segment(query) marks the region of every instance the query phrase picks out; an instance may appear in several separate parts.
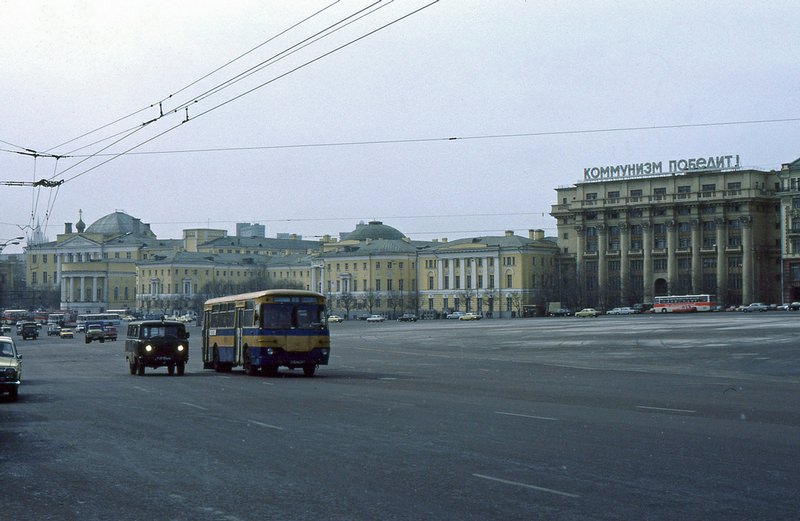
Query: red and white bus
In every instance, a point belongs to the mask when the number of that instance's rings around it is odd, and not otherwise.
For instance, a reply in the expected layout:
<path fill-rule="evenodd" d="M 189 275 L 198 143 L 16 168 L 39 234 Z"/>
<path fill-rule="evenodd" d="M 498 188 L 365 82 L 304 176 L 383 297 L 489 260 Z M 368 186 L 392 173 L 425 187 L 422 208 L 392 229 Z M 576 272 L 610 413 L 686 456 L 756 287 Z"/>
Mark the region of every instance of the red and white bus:
<path fill-rule="evenodd" d="M 716 305 L 714 295 L 706 294 L 700 294 L 696 295 L 684 295 L 658 296 L 654 298 L 653 313 L 679 312 L 694 312 L 713 311 Z"/>

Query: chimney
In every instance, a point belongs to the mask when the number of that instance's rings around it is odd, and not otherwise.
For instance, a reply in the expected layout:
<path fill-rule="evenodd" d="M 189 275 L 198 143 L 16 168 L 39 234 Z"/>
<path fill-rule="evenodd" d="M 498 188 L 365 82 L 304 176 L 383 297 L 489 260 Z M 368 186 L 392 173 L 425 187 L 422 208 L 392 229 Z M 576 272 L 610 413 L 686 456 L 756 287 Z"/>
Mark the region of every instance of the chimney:
<path fill-rule="evenodd" d="M 449 240 L 445 237 L 441 239 L 442 244 L 443 243 L 447 243 L 448 241 Z"/>
<path fill-rule="evenodd" d="M 65 234 L 71 234 L 72 232 L 72 223 L 65 223 Z"/>
<path fill-rule="evenodd" d="M 506 230 L 505 232 L 505 236 L 508 237 L 512 237 L 514 235 L 514 231 L 512 230 Z"/>
<path fill-rule="evenodd" d="M 537 230 L 529 230 L 529 238 L 535 240 L 543 240 L 545 235 L 544 230 L 540 229 L 535 229 Z"/>

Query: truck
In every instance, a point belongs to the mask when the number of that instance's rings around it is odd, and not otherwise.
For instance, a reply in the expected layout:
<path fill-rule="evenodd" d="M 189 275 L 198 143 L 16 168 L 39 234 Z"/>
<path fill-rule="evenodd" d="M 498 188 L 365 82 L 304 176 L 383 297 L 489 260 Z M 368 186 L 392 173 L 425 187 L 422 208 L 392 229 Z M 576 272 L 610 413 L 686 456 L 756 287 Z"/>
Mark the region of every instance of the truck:
<path fill-rule="evenodd" d="M 103 324 L 99 323 L 86 323 L 85 328 L 85 343 L 90 343 L 94 340 L 98 340 L 99 342 L 104 343 L 106 338 Z"/>
<path fill-rule="evenodd" d="M 38 324 L 34 322 L 24 322 L 20 328 L 20 334 L 23 340 L 34 339 L 38 338 Z"/>

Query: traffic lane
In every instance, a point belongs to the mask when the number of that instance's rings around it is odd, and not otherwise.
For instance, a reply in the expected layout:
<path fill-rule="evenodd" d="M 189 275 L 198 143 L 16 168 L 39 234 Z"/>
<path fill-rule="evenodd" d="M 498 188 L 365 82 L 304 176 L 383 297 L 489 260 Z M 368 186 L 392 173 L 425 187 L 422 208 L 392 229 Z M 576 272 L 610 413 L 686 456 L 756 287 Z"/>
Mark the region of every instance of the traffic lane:
<path fill-rule="evenodd" d="M 470 423 L 459 423 L 460 419 L 477 417 L 473 402 L 484 395 L 491 402 L 498 402 L 498 397 L 479 389 L 472 391 L 472 382 L 464 389 L 442 377 L 444 387 L 434 391 L 426 389 L 420 390 L 418 399 L 409 399 L 407 390 L 394 388 L 407 382 L 403 377 L 379 376 L 379 363 L 372 375 L 346 374 L 341 378 L 334 376 L 327 380 L 311 379 L 316 384 L 324 383 L 327 391 L 331 385 L 340 386 L 345 381 L 345 394 L 356 394 L 362 398 L 356 407 L 352 406 L 353 397 L 344 395 L 331 401 L 315 399 L 304 400 L 309 410 L 298 411 L 290 407 L 290 412 L 279 408 L 271 412 L 271 417 L 284 413 L 287 420 L 297 419 L 297 425 L 274 422 L 270 425 L 286 429 L 288 424 L 294 437 L 310 436 L 309 441 L 320 440 L 304 432 L 300 419 L 310 422 L 307 428 L 331 443 L 334 451 L 318 459 L 326 463 L 318 465 L 319 470 L 307 478 L 312 480 L 322 472 L 329 472 L 332 479 L 340 475 L 340 468 L 348 469 L 347 482 L 357 483 L 365 493 L 375 496 L 377 504 L 391 512 L 402 502 L 393 493 L 376 490 L 372 479 L 363 480 L 363 476 L 380 476 L 392 469 L 392 477 L 385 482 L 387 490 L 393 491 L 405 484 L 410 486 L 427 487 L 438 492 L 432 497 L 421 495 L 417 510 L 443 512 L 463 506 L 474 508 L 480 517 L 486 513 L 459 495 L 457 486 L 464 490 L 472 486 L 478 487 L 472 495 L 481 502 L 499 507 L 492 501 L 500 496 L 485 497 L 480 491 L 495 487 L 507 488 L 508 502 L 498 511 L 506 513 L 510 519 L 529 501 L 538 501 L 519 494 L 521 490 L 555 495 L 562 499 L 571 497 L 538 489 L 547 489 L 573 494 L 568 487 L 554 488 L 560 483 L 549 475 L 510 475 L 486 461 L 478 470 L 462 469 L 460 462 L 469 455 L 467 440 L 476 441 L 480 447 L 476 454 L 488 453 L 491 461 L 513 461 L 517 454 L 524 454 L 531 441 L 524 436 L 520 436 L 522 446 L 512 451 L 505 446 L 516 447 L 513 443 L 502 444 L 500 453 L 495 454 L 487 448 L 498 435 L 496 431 L 489 438 Z M 262 410 L 265 403 L 280 405 L 283 399 L 270 394 L 268 399 L 253 391 L 261 378 L 247 378 L 239 372 L 228 375 L 203 374 L 222 380 L 219 385 L 231 389 L 241 388 L 250 392 L 240 394 L 253 397 L 253 410 Z M 243 428 L 244 423 L 237 418 L 202 411 L 192 424 L 199 424 L 210 418 L 221 418 L 212 431 L 220 430 L 219 434 L 223 439 L 236 436 Z M 172 399 L 156 408 L 165 410 L 166 417 L 144 428 L 143 436 L 164 429 L 165 418 L 185 416 L 177 410 L 169 409 L 176 404 Z M 164 391 L 159 389 L 161 384 L 168 383 L 173 379 L 155 376 L 149 379 L 125 376 L 128 381 L 148 381 L 148 386 L 136 385 L 141 389 L 148 389 L 155 394 L 154 400 L 163 398 Z M 294 467 L 304 459 L 300 456 L 284 470 L 287 476 L 297 477 L 301 475 Z M 234 448 L 233 453 L 215 465 L 228 472 L 224 466 L 239 456 L 240 448 Z M 236 505 L 227 505 L 223 503 L 204 503 L 204 508 L 230 511 Z M 286 378 L 277 380 L 281 383 L 279 391 L 285 387 L 284 383 L 300 383 L 305 388 L 305 378 Z M 431 466 L 425 462 L 434 462 L 437 475 L 430 478 L 419 477 Z M 362 504 L 354 497 L 353 512 L 369 512 L 370 507 Z M 212 454 L 218 445 L 211 444 L 196 457 Z M 459 378 L 457 368 L 448 360 L 447 367 L 456 373 L 455 379 L 469 382 L 467 378 Z M 254 460 L 243 456 L 243 460 L 236 467 L 247 468 Z M 363 461 L 362 465 L 354 469 L 347 467 L 347 462 Z M 275 443 L 277 448 L 287 449 L 282 436 Z M 439 483 L 443 471 L 447 476 L 445 489 Z M 341 453 L 350 454 L 348 461 L 338 460 Z M 551 449 L 546 451 L 541 461 L 549 461 L 546 454 L 557 453 Z M 198 410 L 193 402 L 185 402 L 185 407 Z M 350 487 L 338 492 L 347 499 Z M 490 420 L 478 421 L 479 426 L 491 425 Z M 353 432 L 363 433 L 363 438 L 353 439 Z M 185 376 L 186 380 L 176 379 L 181 385 L 193 380 Z M 457 406 L 462 397 L 468 401 L 462 407 Z M 247 401 L 242 399 L 239 403 L 244 411 Z M 356 363 L 361 357 L 357 352 L 352 361 Z M 458 437 L 461 432 L 466 433 L 466 441 Z M 504 412 L 520 410 L 509 406 Z M 506 414 L 508 418 L 517 419 L 523 417 Z M 577 438 L 575 446 L 580 447 L 583 442 Z M 481 484 L 472 485 L 469 476 Z M 311 502 L 321 500 L 312 494 Z M 250 424 L 264 429 L 275 430 L 256 424 Z M 169 496 L 180 504 L 174 493 Z M 323 498 L 319 506 L 327 506 Z M 356 417 L 347 419 L 352 411 Z M 433 370 L 437 375 L 446 371 Z M 606 417 L 605 411 L 601 411 L 600 417 Z M 443 510 L 436 510 L 442 505 L 447 507 Z M 270 460 L 270 467 L 278 464 Z M 387 357 L 386 366 L 392 365 Z M 220 403 L 229 404 L 227 398 Z M 460 414 L 450 415 L 451 410 Z M 229 478 L 236 479 L 236 472 Z M 382 355 L 376 354 L 378 362 Z"/>

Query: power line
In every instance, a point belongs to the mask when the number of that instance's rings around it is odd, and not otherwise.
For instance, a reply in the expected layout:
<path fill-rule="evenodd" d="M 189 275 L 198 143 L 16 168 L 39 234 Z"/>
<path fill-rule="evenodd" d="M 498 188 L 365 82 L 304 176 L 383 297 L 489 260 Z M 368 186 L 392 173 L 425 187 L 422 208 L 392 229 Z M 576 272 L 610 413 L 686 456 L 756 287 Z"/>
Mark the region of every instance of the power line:
<path fill-rule="evenodd" d="M 409 138 L 381 139 L 351 141 L 251 146 L 202 148 L 196 149 L 162 150 L 131 152 L 127 155 L 158 155 L 192 153 L 230 152 L 300 148 L 333 147 L 420 143 L 519 138 L 534 137 L 542 137 L 560 135 L 576 135 L 598 133 L 628 132 L 675 129 L 764 124 L 795 122 L 800 121 L 799 117 L 795 118 L 769 119 L 722 122 L 710 122 L 691 124 L 681 124 L 583 129 L 577 129 L 554 131 L 540 131 L 494 134 L 477 134 L 473 135 Z M 117 155 L 116 154 L 91 154 L 97 156 Z M 73 155 L 69 157 L 89 157 L 80 155 Z"/>
<path fill-rule="evenodd" d="M 270 84 L 322 59 L 393 25 L 439 2 L 439 0 L 434 0 L 429 3 L 420 7 L 345 43 L 279 75 L 267 81 L 255 86 L 194 116 L 190 119 L 196 119 L 226 105 Z M 117 154 L 102 162 L 65 179 L 64 182 L 69 182 L 94 170 L 121 156 L 128 154 L 134 150 L 168 133 L 189 121 L 187 108 L 186 119 L 175 125 Z M 121 141 L 126 138 L 121 139 L 107 146 L 106 149 Z M 58 175 L 62 175 L 65 171 L 73 168 L 78 165 L 73 165 Z M 151 122 L 146 122 L 140 129 Z"/>
<path fill-rule="evenodd" d="M 258 49 L 320 14 L 339 2 L 340 0 L 335 1 L 271 37 L 252 48 L 190 83 L 158 101 L 124 116 L 118 118 L 108 123 L 66 141 L 49 149 L 50 150 L 56 149 L 111 126 L 150 109 L 160 105 L 174 96 L 184 91 Z"/>

